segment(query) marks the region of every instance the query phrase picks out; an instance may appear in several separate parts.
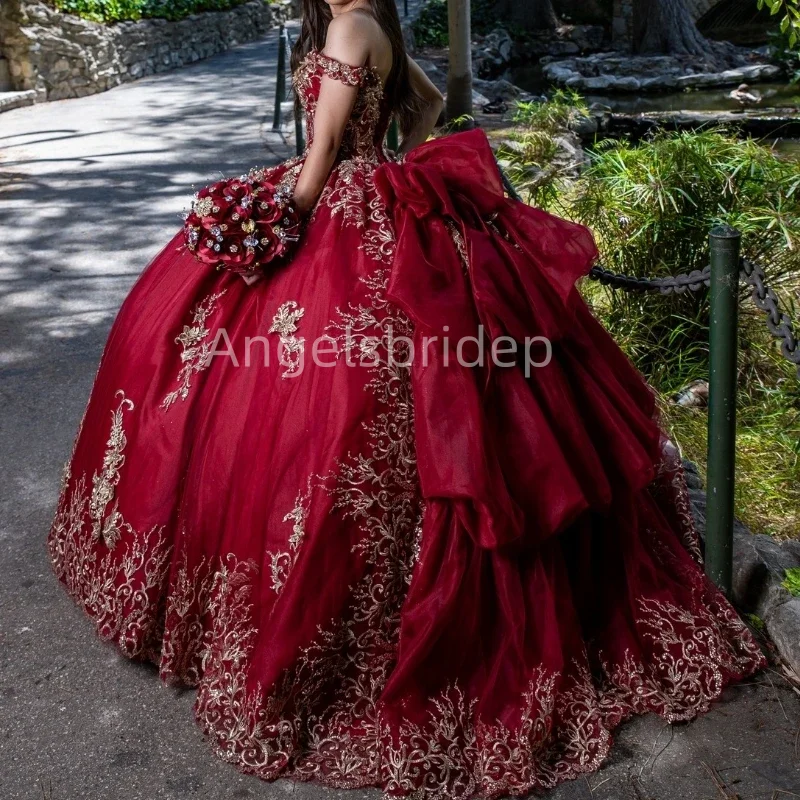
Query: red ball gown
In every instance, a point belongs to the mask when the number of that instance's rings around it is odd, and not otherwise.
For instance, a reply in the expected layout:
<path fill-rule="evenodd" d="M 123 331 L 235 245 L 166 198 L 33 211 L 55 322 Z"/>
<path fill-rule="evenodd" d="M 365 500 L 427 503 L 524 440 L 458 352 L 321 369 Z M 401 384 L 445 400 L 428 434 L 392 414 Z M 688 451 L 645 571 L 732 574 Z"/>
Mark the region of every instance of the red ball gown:
<path fill-rule="evenodd" d="M 286 777 L 342 787 L 380 786 L 391 796 L 466 798 L 528 793 L 596 769 L 609 752 L 612 728 L 631 714 L 653 711 L 674 722 L 707 710 L 729 682 L 750 674 L 764 663 L 758 646 L 726 600 L 704 576 L 679 460 L 657 424 L 653 393 L 588 310 L 573 285 L 597 257 L 589 231 L 507 198 L 486 137 L 473 131 L 426 143 L 395 164 L 381 149 L 389 114 L 376 70 L 350 67 L 312 51 L 295 76 L 313 138 L 314 109 L 323 74 L 360 88 L 339 158 L 293 258 L 255 285 L 197 263 L 178 234 L 140 276 L 114 323 L 70 462 L 49 542 L 54 571 L 103 636 L 130 658 L 153 661 L 168 684 L 197 687 L 196 717 L 219 757 L 263 779 Z M 553 345 L 549 364 L 532 369 L 474 362 L 479 331 L 490 342 L 547 337 Z M 301 157 L 264 172 L 291 189 L 303 164 Z M 463 336 L 475 337 L 458 360 L 454 346 Z"/>

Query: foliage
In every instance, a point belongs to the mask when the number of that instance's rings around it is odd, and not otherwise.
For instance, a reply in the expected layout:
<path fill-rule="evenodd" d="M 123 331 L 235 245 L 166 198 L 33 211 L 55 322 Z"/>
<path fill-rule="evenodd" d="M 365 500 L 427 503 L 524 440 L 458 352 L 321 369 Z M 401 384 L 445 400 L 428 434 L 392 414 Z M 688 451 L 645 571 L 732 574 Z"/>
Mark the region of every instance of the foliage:
<path fill-rule="evenodd" d="M 636 275 L 663 275 L 700 269 L 709 262 L 708 231 L 714 224 L 730 224 L 742 231 L 745 254 L 767 266 L 769 282 L 790 309 L 800 287 L 800 177 L 796 167 L 753 140 L 740 141 L 717 129 L 688 133 L 662 133 L 636 146 L 626 142 L 603 142 L 594 149 L 589 166 L 568 203 L 572 218 L 591 226 L 597 236 L 604 263 L 615 270 Z M 737 513 L 752 527 L 780 535 L 794 535 L 800 525 L 800 389 L 793 366 L 782 357 L 766 327 L 764 317 L 746 297 L 743 288 L 740 321 Z M 709 307 L 706 293 L 665 296 L 640 296 L 593 287 L 594 305 L 613 334 L 655 387 L 668 397 L 694 379 L 707 378 Z M 705 462 L 707 415 L 666 404 L 666 422 L 690 459 Z"/>
<path fill-rule="evenodd" d="M 769 8 L 772 15 L 783 14 L 780 25 L 781 32 L 787 36 L 790 49 L 794 48 L 800 39 L 800 0 L 758 0 L 758 9 Z"/>
<path fill-rule="evenodd" d="M 447 47 L 448 43 L 448 17 L 446 0 L 431 0 L 421 11 L 412 26 L 415 42 L 419 46 Z"/>
<path fill-rule="evenodd" d="M 785 579 L 782 583 L 782 586 L 790 592 L 794 597 L 800 597 L 800 568 L 794 568 L 785 570 Z"/>
<path fill-rule="evenodd" d="M 522 102 L 518 103 L 514 118 L 514 122 L 527 128 L 554 134 L 564 129 L 576 115 L 588 116 L 588 109 L 581 95 L 573 90 L 557 89 L 549 100 L 542 101 Z"/>
<path fill-rule="evenodd" d="M 800 171 L 755 140 L 739 140 L 721 130 L 660 134 L 636 144 L 625 141 L 601 141 L 588 150 L 588 164 L 577 179 L 567 179 L 553 164 L 552 148 L 545 142 L 558 139 L 559 129 L 585 110 L 580 100 L 570 112 L 570 98 L 562 96 L 545 103 L 519 108 L 519 138 L 526 146 L 500 152 L 511 178 L 526 198 L 554 212 L 590 226 L 597 239 L 603 265 L 631 275 L 664 275 L 700 269 L 709 262 L 708 231 L 714 224 L 729 223 L 742 231 L 745 254 L 767 266 L 768 280 L 794 319 L 800 297 Z M 743 287 L 740 314 L 737 514 L 751 527 L 780 536 L 795 535 L 800 526 L 800 387 L 794 367 L 783 357 L 767 329 L 764 316 L 749 300 Z M 706 293 L 664 296 L 613 291 L 587 279 L 580 288 L 598 317 L 662 397 L 663 421 L 685 453 L 702 467 L 706 458 L 707 413 L 702 409 L 685 409 L 669 401 L 672 395 L 691 381 L 708 377 L 708 303 Z"/>
<path fill-rule="evenodd" d="M 423 8 L 412 26 L 415 42 L 419 46 L 447 47 L 449 39 L 448 32 L 448 23 L 447 0 L 430 0 Z M 497 26 L 498 22 L 496 12 L 493 6 L 492 0 L 471 0 L 471 19 L 473 32 L 479 35 L 485 34 Z"/>
<path fill-rule="evenodd" d="M 796 287 L 800 270 L 800 178 L 795 165 L 779 158 L 769 149 L 752 140 L 739 141 L 716 129 L 696 132 L 661 133 L 637 146 L 624 141 L 599 143 L 590 157 L 590 163 L 569 203 L 570 217 L 593 228 L 606 266 L 627 274 L 657 276 L 702 269 L 709 261 L 708 232 L 716 224 L 729 224 L 741 230 L 746 256 L 769 265 L 769 279 L 774 289 Z M 646 297 L 610 292 L 607 298 L 608 321 L 632 340 L 634 358 L 666 392 L 679 389 L 678 383 L 705 376 L 707 370 L 708 302 L 705 293 L 691 293 L 678 297 Z M 743 373 L 759 373 L 761 361 L 750 346 L 754 336 L 768 347 L 764 324 L 748 304 L 742 318 Z M 641 326 L 642 314 L 648 324 Z"/>
<path fill-rule="evenodd" d="M 549 100 L 518 103 L 514 121 L 518 126 L 509 138 L 509 143 L 499 149 L 498 158 L 521 194 L 531 203 L 544 207 L 551 207 L 557 203 L 565 186 L 566 175 L 574 165 L 567 160 L 557 158 L 560 148 L 559 137 L 575 118 L 588 115 L 588 109 L 582 97 L 574 91 L 558 89 Z"/>
<path fill-rule="evenodd" d="M 756 632 L 761 633 L 765 633 L 765 623 L 763 619 L 757 615 L 752 613 L 746 615 L 746 619 L 749 624 Z"/>
<path fill-rule="evenodd" d="M 800 529 L 800 453 L 797 448 L 800 437 L 800 411 L 792 405 L 790 397 L 783 397 L 780 387 L 774 387 L 768 392 L 741 392 L 737 420 L 737 438 L 736 457 L 737 475 L 735 504 L 737 516 L 752 529 L 781 538 L 793 538 Z M 685 409 L 671 403 L 665 398 L 663 404 L 663 422 L 672 437 L 679 443 L 684 456 L 698 464 L 703 472 L 707 456 L 707 412 L 703 409 Z"/>
<path fill-rule="evenodd" d="M 171 20 L 177 20 L 198 12 L 227 10 L 241 4 L 247 0 L 54 0 L 54 5 L 58 10 L 76 15 L 92 21 L 109 23 L 147 18 L 161 18 Z"/>
<path fill-rule="evenodd" d="M 775 33 L 771 35 L 770 54 L 774 60 L 781 64 L 790 77 L 790 82 L 794 84 L 800 83 L 800 44 L 790 45 L 788 36 L 783 33 Z"/>

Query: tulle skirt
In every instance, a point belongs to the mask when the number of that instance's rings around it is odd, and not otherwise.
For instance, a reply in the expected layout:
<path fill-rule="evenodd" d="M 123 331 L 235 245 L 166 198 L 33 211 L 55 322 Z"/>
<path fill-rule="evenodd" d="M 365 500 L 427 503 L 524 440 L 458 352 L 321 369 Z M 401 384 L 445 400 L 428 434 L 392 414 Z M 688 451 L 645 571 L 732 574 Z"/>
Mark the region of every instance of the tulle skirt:
<path fill-rule="evenodd" d="M 475 131 L 426 144 L 400 164 L 354 159 L 337 165 L 294 258 L 255 285 L 199 265 L 175 237 L 140 277 L 114 323 L 70 462 L 49 543 L 55 572 L 105 637 L 131 658 L 153 661 L 168 684 L 197 687 L 196 718 L 220 757 L 261 778 L 291 777 L 342 787 L 379 786 L 393 796 L 460 798 L 526 793 L 597 768 L 609 751 L 612 728 L 630 714 L 654 711 L 669 720 L 688 719 L 706 710 L 728 682 L 752 673 L 764 662 L 757 645 L 726 600 L 704 576 L 679 459 L 658 426 L 652 392 L 585 306 L 574 286 L 597 256 L 589 231 L 506 198 L 486 139 Z M 276 167 L 274 180 L 296 175 L 300 161 Z"/>

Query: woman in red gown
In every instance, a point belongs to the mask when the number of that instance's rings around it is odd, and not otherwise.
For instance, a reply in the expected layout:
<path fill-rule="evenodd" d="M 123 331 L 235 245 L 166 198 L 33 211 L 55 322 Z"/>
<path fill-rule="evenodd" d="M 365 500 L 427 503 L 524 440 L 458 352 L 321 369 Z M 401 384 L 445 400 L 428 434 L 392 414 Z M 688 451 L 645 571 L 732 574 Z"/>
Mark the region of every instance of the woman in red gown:
<path fill-rule="evenodd" d="M 628 715 L 653 711 L 674 722 L 703 713 L 727 685 L 762 666 L 760 649 L 725 599 L 704 576 L 679 461 L 657 425 L 653 394 L 587 309 L 573 285 L 597 257 L 589 231 L 507 198 L 485 135 L 473 131 L 424 144 L 441 100 L 404 53 L 394 0 L 308 0 L 294 81 L 308 118 L 308 153 L 263 173 L 289 190 L 310 219 L 293 258 L 254 283 L 199 265 L 177 235 L 140 277 L 114 323 L 65 478 L 49 545 L 56 574 L 98 628 L 129 657 L 157 663 L 164 682 L 197 688 L 196 717 L 220 758 L 264 779 L 288 777 L 343 787 L 379 786 L 392 796 L 465 798 L 527 793 L 597 769 L 610 750 L 611 730 Z M 504 346 L 544 337 L 551 343 L 546 365 L 475 363 L 478 335 Z M 401 164 L 389 159 L 381 146 L 391 114 L 399 115 L 406 133 Z M 456 343 L 466 337 L 468 345 L 456 359 Z"/>

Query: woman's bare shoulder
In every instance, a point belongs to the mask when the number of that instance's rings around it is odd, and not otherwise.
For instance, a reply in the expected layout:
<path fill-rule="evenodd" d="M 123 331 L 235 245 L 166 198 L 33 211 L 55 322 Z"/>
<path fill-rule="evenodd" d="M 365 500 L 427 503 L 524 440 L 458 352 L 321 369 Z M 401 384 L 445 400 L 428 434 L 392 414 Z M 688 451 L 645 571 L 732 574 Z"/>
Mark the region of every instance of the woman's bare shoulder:
<path fill-rule="evenodd" d="M 363 56 L 361 63 L 366 63 L 366 58 L 376 47 L 382 43 L 382 32 L 376 20 L 368 13 L 356 10 L 339 15 L 329 23 L 326 39 L 325 52 L 332 57 L 337 57 L 335 50 L 346 56 L 349 53 Z"/>
<path fill-rule="evenodd" d="M 375 59 L 387 46 L 386 36 L 378 23 L 370 13 L 357 9 L 340 15 L 333 19 L 329 25 L 326 38 L 325 53 L 331 57 L 354 66 L 373 64 L 383 59 Z"/>

